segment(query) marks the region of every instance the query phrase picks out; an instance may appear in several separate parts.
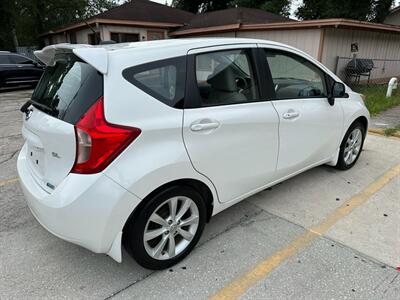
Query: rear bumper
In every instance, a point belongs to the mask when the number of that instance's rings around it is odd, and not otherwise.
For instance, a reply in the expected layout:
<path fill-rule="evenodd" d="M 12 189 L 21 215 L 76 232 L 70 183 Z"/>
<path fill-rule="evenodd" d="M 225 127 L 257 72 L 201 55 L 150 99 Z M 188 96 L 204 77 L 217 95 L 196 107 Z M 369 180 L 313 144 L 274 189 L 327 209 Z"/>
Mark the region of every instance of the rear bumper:
<path fill-rule="evenodd" d="M 115 253 L 115 246 L 120 249 L 120 245 L 114 245 L 120 243 L 119 239 L 124 225 L 130 214 L 141 200 L 102 173 L 90 175 L 69 174 L 55 189 L 52 193 L 46 192 L 39 186 L 31 175 L 26 156 L 23 148 L 18 158 L 17 167 L 22 189 L 28 204 L 33 214 L 42 226 L 55 235 L 63 239 L 84 247 L 96 253 Z"/>

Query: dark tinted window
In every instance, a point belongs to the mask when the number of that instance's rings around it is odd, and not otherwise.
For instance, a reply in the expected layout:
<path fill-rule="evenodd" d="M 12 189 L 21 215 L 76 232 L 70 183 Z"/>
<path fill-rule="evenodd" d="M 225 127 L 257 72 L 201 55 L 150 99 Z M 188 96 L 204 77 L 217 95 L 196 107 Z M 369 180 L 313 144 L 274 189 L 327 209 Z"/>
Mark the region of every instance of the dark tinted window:
<path fill-rule="evenodd" d="M 234 50 L 220 51 L 196 55 L 196 75 L 197 85 L 202 101 L 202 106 L 208 106 L 251 102 L 258 99 L 258 91 L 257 82 L 252 68 L 250 52 L 247 50 L 236 49 Z"/>
<path fill-rule="evenodd" d="M 11 57 L 11 58 L 13 62 L 13 63 L 18 64 L 31 64 L 33 63 L 32 60 L 23 56 L 18 55 L 14 55 L 12 56 Z"/>
<path fill-rule="evenodd" d="M 45 111 L 58 118 L 70 123 L 75 124 L 88 109 L 103 93 L 103 76 L 98 72 L 93 67 L 79 59 L 73 55 L 56 56 L 56 65 L 47 67 L 32 96 L 32 100 L 49 109 Z"/>
<path fill-rule="evenodd" d="M 185 88 L 186 66 L 186 58 L 184 57 L 175 58 L 154 62 L 133 67 L 124 70 L 123 73 L 124 78 L 148 94 L 168 105 L 174 107 L 182 107 Z"/>
<path fill-rule="evenodd" d="M 111 40 L 112 40 L 118 43 L 127 42 L 134 42 L 139 41 L 139 34 L 123 33 L 111 33 Z"/>
<path fill-rule="evenodd" d="M 9 60 L 10 55 L 6 55 L 0 54 L 0 64 L 11 64 L 10 59 Z"/>
<path fill-rule="evenodd" d="M 276 97 L 278 99 L 312 98 L 319 97 L 326 97 L 326 91 L 325 74 L 313 64 L 306 59 L 293 54 L 274 50 L 266 50 L 266 59 L 270 69 L 274 85 Z"/>

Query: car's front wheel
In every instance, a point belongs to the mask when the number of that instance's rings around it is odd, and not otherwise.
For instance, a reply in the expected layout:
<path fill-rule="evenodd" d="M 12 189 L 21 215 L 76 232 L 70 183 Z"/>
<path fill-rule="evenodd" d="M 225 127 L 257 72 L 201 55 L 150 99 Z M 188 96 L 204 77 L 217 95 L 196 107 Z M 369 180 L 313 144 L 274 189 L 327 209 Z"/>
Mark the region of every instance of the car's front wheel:
<path fill-rule="evenodd" d="M 340 150 L 338 160 L 336 167 L 341 170 L 345 170 L 349 169 L 354 166 L 358 159 L 360 155 L 362 150 L 365 137 L 365 128 L 362 123 L 356 122 L 349 129 L 346 133 L 340 147 Z"/>
<path fill-rule="evenodd" d="M 200 194 L 191 188 L 185 186 L 177 187 L 169 188 L 159 193 L 150 199 L 136 217 L 129 224 L 125 238 L 126 243 L 134 259 L 142 266 L 151 269 L 162 269 L 170 267 L 180 261 L 187 256 L 197 243 L 200 237 L 206 222 L 206 208 L 205 203 Z"/>

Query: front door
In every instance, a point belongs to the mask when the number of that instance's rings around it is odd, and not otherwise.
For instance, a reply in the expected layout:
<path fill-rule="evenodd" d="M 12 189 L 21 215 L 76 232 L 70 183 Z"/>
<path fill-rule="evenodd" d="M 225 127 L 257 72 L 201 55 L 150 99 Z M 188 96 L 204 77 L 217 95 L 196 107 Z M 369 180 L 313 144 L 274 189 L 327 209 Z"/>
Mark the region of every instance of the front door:
<path fill-rule="evenodd" d="M 209 178 L 216 187 L 220 202 L 235 200 L 245 196 L 270 182 L 275 173 L 278 150 L 278 128 L 279 118 L 271 102 L 260 100 L 258 83 L 255 75 L 253 57 L 254 45 L 242 46 L 229 49 L 225 47 L 191 52 L 188 58 L 188 75 L 187 91 L 191 107 L 184 110 L 183 135 L 189 156 L 195 169 Z"/>
<path fill-rule="evenodd" d="M 327 83 L 325 73 L 307 59 L 292 53 L 270 49 L 264 49 L 266 59 L 274 86 L 275 96 L 272 102 L 279 115 L 280 123 L 279 130 L 280 148 L 277 169 L 277 175 L 281 177 L 292 174 L 310 166 L 321 163 L 332 157 L 336 152 L 342 131 L 343 114 L 340 102 L 332 106 L 327 102 Z"/>

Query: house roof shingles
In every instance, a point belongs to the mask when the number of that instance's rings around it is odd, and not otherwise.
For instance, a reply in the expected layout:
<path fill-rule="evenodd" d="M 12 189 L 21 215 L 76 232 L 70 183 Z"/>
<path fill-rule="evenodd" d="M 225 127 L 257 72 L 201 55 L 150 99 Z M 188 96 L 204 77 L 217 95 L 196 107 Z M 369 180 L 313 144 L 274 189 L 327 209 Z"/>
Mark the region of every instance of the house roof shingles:
<path fill-rule="evenodd" d="M 288 29 L 319 28 L 326 27 L 345 28 L 382 31 L 400 33 L 400 26 L 372 23 L 353 20 L 339 19 L 332 19 L 300 21 L 277 15 L 260 9 L 244 8 L 240 7 L 221 10 L 200 14 L 195 14 L 179 9 L 160 4 L 147 0 L 134 0 L 87 19 L 87 23 L 117 24 L 131 26 L 141 26 L 174 29 L 176 29 L 168 34 L 173 37 L 184 36 L 190 36 L 198 34 L 217 32 L 245 30 L 269 30 Z M 85 22 L 80 22 L 43 34 L 42 36 L 49 34 L 59 33 L 87 26 Z"/>
<path fill-rule="evenodd" d="M 199 14 L 195 15 L 187 24 L 178 30 L 185 30 L 189 29 L 219 26 L 229 25 L 236 24 L 265 24 L 279 22 L 291 22 L 296 21 L 289 18 L 274 14 L 263 10 L 257 9 L 239 7 L 237 8 L 233 8 L 215 11 L 207 13 Z"/>
<path fill-rule="evenodd" d="M 133 0 L 109 10 L 99 14 L 91 18 L 101 19 L 124 20 L 131 20 L 147 22 L 166 23 L 171 23 L 184 24 L 189 22 L 191 18 L 195 15 L 189 12 L 164 5 L 152 1 L 146 0 Z"/>

